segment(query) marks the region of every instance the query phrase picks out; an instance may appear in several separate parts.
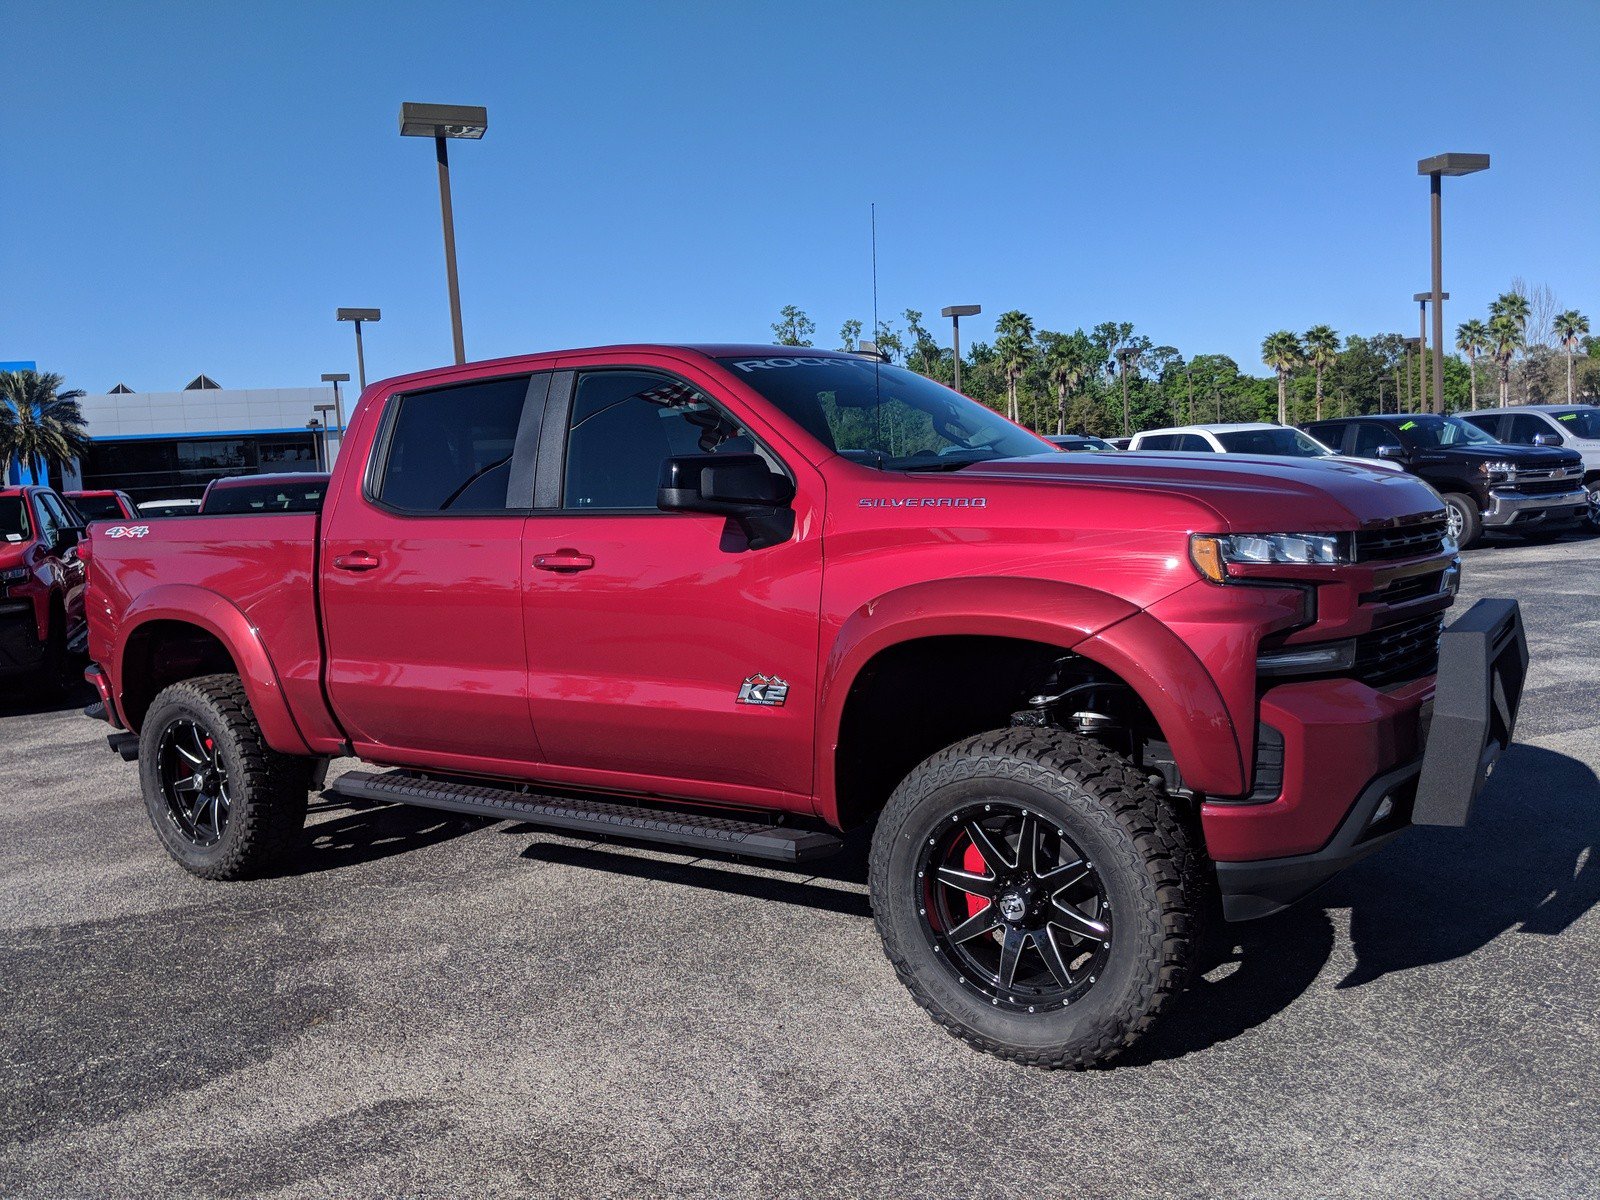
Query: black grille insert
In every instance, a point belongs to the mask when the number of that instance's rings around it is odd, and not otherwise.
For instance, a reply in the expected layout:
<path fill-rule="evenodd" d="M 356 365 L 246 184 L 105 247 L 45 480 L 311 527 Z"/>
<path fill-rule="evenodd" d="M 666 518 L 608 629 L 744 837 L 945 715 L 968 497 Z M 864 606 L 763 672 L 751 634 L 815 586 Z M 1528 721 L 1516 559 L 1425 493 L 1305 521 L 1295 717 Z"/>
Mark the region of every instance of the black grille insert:
<path fill-rule="evenodd" d="M 1355 535 L 1356 561 L 1367 561 L 1417 557 L 1437 553 L 1441 550 L 1447 527 L 1444 514 L 1397 528 L 1361 531 Z"/>
<path fill-rule="evenodd" d="M 1445 618 L 1443 613 L 1436 613 L 1376 629 L 1357 638 L 1356 653 L 1352 674 L 1372 687 L 1382 687 L 1407 682 L 1433 673 L 1437 669 L 1440 637 Z"/>

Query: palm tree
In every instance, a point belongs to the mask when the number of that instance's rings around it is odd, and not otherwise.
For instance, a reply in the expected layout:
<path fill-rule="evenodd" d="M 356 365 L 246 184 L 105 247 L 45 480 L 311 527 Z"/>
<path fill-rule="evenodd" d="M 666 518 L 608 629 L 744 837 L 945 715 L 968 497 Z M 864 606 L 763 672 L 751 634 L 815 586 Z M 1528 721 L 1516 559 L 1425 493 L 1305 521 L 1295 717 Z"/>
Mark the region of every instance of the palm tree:
<path fill-rule="evenodd" d="M 1524 343 L 1522 328 L 1514 317 L 1504 312 L 1493 316 L 1487 325 L 1489 354 L 1499 367 L 1499 390 L 1501 408 L 1509 404 L 1510 364 L 1516 352 Z"/>
<path fill-rule="evenodd" d="M 1059 337 L 1052 341 L 1046 360 L 1047 378 L 1057 393 L 1057 435 L 1066 433 L 1066 399 L 1069 392 L 1076 393 L 1088 377 L 1090 367 L 1087 355 L 1079 341 L 1076 337 Z"/>
<path fill-rule="evenodd" d="M 1527 297 L 1514 291 L 1502 294 L 1490 305 L 1491 317 L 1507 317 L 1513 320 L 1525 338 L 1526 325 L 1531 312 L 1531 306 Z"/>
<path fill-rule="evenodd" d="M 995 349 L 1007 387 L 1009 419 L 1020 423 L 1020 411 L 1018 399 L 1018 383 L 1032 361 L 1034 346 L 1034 326 L 1031 318 L 1016 309 L 1000 315 L 996 327 L 997 338 Z"/>
<path fill-rule="evenodd" d="M 1455 344 L 1457 349 L 1466 355 L 1469 365 L 1469 387 L 1471 408 L 1476 410 L 1476 357 L 1484 352 L 1489 342 L 1489 331 L 1484 322 L 1476 318 L 1472 318 L 1457 327 Z"/>
<path fill-rule="evenodd" d="M 1299 337 L 1291 331 L 1281 330 L 1268 335 L 1262 343 L 1262 361 L 1276 372 L 1278 388 L 1278 424 L 1287 425 L 1287 408 L 1286 385 L 1290 373 L 1304 362 L 1304 352 Z"/>
<path fill-rule="evenodd" d="M 85 451 L 89 441 L 79 401 L 85 394 L 81 389 L 60 390 L 63 379 L 59 374 L 24 370 L 0 373 L 0 410 L 8 413 L 7 417 L 0 420 L 0 462 L 8 462 L 14 456 L 28 465 L 39 478 L 46 464 L 62 465 Z"/>
<path fill-rule="evenodd" d="M 1306 332 L 1303 342 L 1307 359 L 1315 370 L 1315 413 L 1319 420 L 1323 414 L 1323 384 L 1325 371 L 1336 363 L 1339 350 L 1339 334 L 1326 324 L 1319 324 Z"/>
<path fill-rule="evenodd" d="M 1567 401 L 1570 405 L 1573 401 L 1574 384 L 1573 379 L 1573 355 L 1582 338 L 1589 334 L 1590 326 L 1588 318 L 1575 310 L 1567 310 L 1557 315 L 1553 321 L 1553 328 L 1555 333 L 1566 352 L 1567 360 Z"/>

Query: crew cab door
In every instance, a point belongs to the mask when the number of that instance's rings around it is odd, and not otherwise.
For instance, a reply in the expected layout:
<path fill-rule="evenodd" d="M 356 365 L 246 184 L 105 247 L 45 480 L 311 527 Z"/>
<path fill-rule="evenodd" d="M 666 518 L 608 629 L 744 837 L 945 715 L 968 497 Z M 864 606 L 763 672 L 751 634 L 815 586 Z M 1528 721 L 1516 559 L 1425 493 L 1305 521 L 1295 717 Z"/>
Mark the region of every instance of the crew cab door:
<path fill-rule="evenodd" d="M 357 753 L 383 761 L 492 770 L 497 762 L 513 773 L 540 757 L 527 706 L 521 589 L 523 526 L 532 497 L 532 460 L 549 374 L 478 379 L 390 397 L 364 477 L 343 484 L 325 520 L 320 562 L 328 696 Z"/>
<path fill-rule="evenodd" d="M 771 442 L 757 440 L 717 391 L 714 376 L 644 356 L 638 366 L 608 366 L 596 360 L 562 360 L 551 395 L 539 457 L 535 510 L 525 524 L 525 616 L 530 708 L 550 772 L 572 783 L 806 808 L 811 794 L 821 578 L 821 479 L 797 454 L 780 459 Z M 753 551 L 725 517 L 658 510 L 655 499 L 663 461 L 673 454 L 760 452 L 797 484 L 795 534 L 783 544 Z"/>

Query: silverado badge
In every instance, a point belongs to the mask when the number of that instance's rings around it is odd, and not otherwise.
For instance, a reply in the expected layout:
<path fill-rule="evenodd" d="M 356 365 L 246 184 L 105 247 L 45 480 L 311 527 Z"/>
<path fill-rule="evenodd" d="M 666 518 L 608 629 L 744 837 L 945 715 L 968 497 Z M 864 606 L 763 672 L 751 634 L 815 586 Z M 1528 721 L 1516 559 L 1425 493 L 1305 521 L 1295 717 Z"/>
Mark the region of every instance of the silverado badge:
<path fill-rule="evenodd" d="M 748 676 L 743 682 L 737 697 L 738 703 L 762 706 L 783 706 L 786 699 L 789 685 L 781 678 L 759 674 Z"/>

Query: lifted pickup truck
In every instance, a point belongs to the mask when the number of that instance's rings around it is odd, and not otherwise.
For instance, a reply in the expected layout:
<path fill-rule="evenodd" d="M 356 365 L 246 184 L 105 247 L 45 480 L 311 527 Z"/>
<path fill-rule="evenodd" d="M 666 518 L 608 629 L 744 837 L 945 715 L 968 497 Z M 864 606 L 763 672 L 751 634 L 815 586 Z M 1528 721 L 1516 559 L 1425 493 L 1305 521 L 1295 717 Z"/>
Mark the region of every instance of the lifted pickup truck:
<path fill-rule="evenodd" d="M 93 529 L 90 565 L 91 678 L 125 756 L 136 757 L 153 828 L 181 865 L 211 880 L 262 872 L 297 839 L 320 760 L 352 754 L 380 768 L 340 776 L 333 791 L 638 840 L 795 862 L 837 849 L 840 830 L 873 827 L 869 885 L 888 959 L 937 1022 L 984 1051 L 1042 1066 L 1108 1061 L 1148 1028 L 1188 980 L 1209 913 L 1244 919 L 1273 912 L 1416 823 L 1461 824 L 1514 726 L 1527 654 L 1515 603 L 1485 600 L 1445 631 L 1459 570 L 1437 495 L 1414 478 L 1347 465 L 1170 454 L 1065 455 L 985 408 L 914 373 L 846 354 L 728 345 L 611 347 L 471 364 L 381 382 L 362 395 L 320 514 L 218 516 Z"/>

